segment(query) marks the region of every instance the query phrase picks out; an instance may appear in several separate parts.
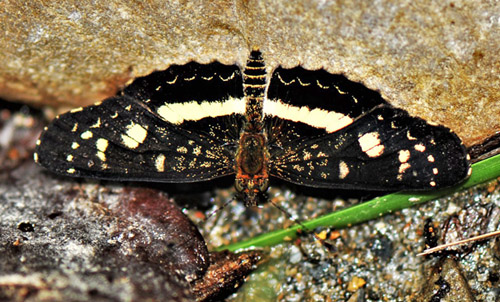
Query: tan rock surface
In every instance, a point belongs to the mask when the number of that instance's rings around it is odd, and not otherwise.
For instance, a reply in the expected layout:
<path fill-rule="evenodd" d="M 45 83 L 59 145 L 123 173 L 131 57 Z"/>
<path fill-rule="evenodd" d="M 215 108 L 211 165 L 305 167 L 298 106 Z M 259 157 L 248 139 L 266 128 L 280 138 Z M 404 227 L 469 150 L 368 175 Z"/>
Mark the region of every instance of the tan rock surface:
<path fill-rule="evenodd" d="M 242 1 L 174 1 L 123 2 L 115 0 L 94 4 L 77 1 L 29 1 L 2 1 L 0 9 L 0 25 L 4 32 L 0 36 L 0 97 L 34 104 L 68 108 L 88 104 L 113 94 L 130 79 L 170 65 L 195 60 L 202 62 L 216 61 L 243 64 L 252 45 L 261 47 L 270 70 L 280 64 L 290 67 L 299 64 L 312 69 L 323 67 L 332 72 L 346 74 L 350 79 L 362 82 L 370 88 L 379 90 L 388 101 L 426 119 L 446 125 L 455 130 L 468 145 L 479 142 L 500 130 L 500 55 L 500 4 L 490 1 L 354 1 Z"/>

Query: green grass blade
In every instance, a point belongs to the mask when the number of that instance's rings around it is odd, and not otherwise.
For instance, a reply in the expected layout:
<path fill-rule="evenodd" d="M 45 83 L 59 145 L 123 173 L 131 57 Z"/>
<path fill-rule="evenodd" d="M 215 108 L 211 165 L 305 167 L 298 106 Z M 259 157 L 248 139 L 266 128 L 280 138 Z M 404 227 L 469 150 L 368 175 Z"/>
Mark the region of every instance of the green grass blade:
<path fill-rule="evenodd" d="M 490 180 L 500 176 L 500 154 L 472 165 L 472 175 L 463 183 L 451 188 L 423 193 L 419 192 L 398 192 L 375 198 L 373 200 L 325 215 L 303 223 L 309 229 L 314 229 L 318 227 L 326 227 L 341 228 L 367 221 L 381 216 L 390 213 L 422 203 L 427 201 L 436 199 Z M 222 246 L 216 249 L 221 250 L 227 249 L 231 251 L 253 247 L 260 247 L 271 246 L 297 237 L 297 230 L 303 228 L 299 225 L 295 225 L 287 229 L 279 230 L 257 236 L 248 240 L 225 246 Z"/>

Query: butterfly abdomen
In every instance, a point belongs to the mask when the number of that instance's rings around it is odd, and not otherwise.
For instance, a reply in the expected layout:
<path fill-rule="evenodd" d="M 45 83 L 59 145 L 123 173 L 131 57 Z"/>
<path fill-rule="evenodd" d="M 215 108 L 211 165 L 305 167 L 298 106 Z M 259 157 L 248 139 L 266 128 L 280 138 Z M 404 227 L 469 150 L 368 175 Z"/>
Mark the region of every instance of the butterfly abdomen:
<path fill-rule="evenodd" d="M 263 104 L 265 96 L 266 82 L 266 71 L 265 64 L 260 51 L 253 50 L 251 53 L 246 66 L 243 72 L 243 82 L 244 96 L 246 104 L 245 113 L 246 124 L 244 128 L 245 131 L 250 131 L 256 133 L 261 132 L 263 128 Z"/>

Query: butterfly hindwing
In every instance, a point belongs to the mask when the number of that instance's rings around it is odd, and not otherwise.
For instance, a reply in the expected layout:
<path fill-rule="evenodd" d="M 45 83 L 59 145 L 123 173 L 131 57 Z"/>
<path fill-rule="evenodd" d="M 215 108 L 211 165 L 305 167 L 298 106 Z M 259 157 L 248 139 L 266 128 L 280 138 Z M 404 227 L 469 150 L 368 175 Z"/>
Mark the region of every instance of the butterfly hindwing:
<path fill-rule="evenodd" d="M 39 163 L 61 174 L 74 176 L 126 180 L 144 180 L 168 182 L 187 182 L 205 180 L 233 173 L 234 151 L 242 121 L 241 105 L 242 101 L 241 76 L 239 69 L 235 66 L 229 66 L 216 63 L 206 64 L 190 63 L 184 67 L 175 65 L 167 69 L 136 80 L 123 91 L 120 96 L 110 98 L 99 104 L 83 108 L 79 108 L 58 117 L 41 136 L 36 152 Z M 212 93 L 205 93 L 209 87 L 213 88 Z"/>

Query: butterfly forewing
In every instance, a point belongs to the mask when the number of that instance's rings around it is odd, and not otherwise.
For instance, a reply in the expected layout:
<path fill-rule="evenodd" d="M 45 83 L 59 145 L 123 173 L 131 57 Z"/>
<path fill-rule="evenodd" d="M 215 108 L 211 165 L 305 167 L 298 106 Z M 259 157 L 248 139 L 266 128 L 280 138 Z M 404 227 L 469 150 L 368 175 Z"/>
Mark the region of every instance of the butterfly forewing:
<path fill-rule="evenodd" d="M 318 109 L 339 113 L 351 117 L 357 117 L 378 105 L 386 103 L 377 92 L 369 89 L 359 83 L 350 81 L 342 75 L 328 73 L 324 70 L 307 70 L 301 67 L 297 67 L 290 69 L 286 69 L 279 67 L 272 74 L 268 90 L 268 99 L 275 102 L 279 100 L 285 104 L 299 108 L 306 107 L 311 110 Z"/>

